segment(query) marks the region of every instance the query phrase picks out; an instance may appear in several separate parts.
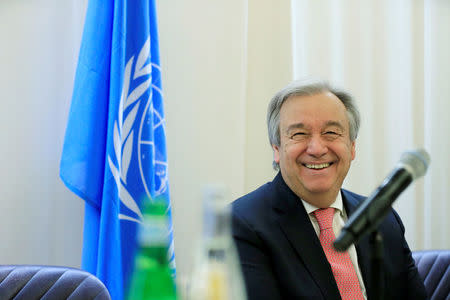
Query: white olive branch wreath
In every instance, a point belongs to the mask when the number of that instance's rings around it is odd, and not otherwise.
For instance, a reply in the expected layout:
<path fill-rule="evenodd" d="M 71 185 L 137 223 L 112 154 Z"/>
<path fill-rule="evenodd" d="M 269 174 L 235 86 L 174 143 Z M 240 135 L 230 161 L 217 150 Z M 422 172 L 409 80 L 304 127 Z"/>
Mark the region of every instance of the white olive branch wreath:
<path fill-rule="evenodd" d="M 129 59 L 126 65 L 124 75 L 124 79 L 118 113 L 118 119 L 114 122 L 113 137 L 114 150 L 117 161 L 117 165 L 113 163 L 111 158 L 108 154 L 108 163 L 118 189 L 119 200 L 128 208 L 135 213 L 136 213 L 139 219 L 134 218 L 120 214 L 118 218 L 126 219 L 138 222 L 142 221 L 142 214 L 136 202 L 127 190 L 127 176 L 132 156 L 133 150 L 134 132 L 133 128 L 140 102 L 141 96 L 148 90 L 151 85 L 151 64 L 147 63 L 150 53 L 150 39 L 149 37 L 140 51 L 133 72 L 132 67 L 134 60 L 134 55 Z M 129 94 L 129 89 L 131 78 L 136 79 L 150 74 L 147 79 L 135 88 Z M 134 104 L 134 106 L 125 116 L 125 110 Z"/>

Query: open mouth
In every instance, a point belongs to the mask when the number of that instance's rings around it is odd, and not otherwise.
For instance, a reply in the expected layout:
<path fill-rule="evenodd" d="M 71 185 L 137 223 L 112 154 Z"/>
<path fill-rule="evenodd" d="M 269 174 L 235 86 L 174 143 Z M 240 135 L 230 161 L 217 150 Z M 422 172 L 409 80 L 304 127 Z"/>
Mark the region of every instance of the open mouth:
<path fill-rule="evenodd" d="M 323 163 L 319 164 L 304 164 L 302 165 L 309 169 L 319 170 L 327 168 L 333 164 L 334 163 Z"/>

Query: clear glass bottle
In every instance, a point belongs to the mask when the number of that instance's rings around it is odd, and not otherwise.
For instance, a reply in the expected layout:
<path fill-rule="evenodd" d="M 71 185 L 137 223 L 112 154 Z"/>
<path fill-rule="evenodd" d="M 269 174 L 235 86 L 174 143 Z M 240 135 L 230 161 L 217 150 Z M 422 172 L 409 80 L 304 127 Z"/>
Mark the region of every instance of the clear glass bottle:
<path fill-rule="evenodd" d="M 188 300 L 246 300 L 246 295 L 245 286 L 243 280 L 238 254 L 232 237 L 230 207 L 228 203 L 228 193 L 226 188 L 222 186 L 210 186 L 205 189 L 204 198 L 204 211 L 203 234 L 198 254 L 192 275 L 190 287 L 188 295 Z"/>
<path fill-rule="evenodd" d="M 177 300 L 175 284 L 171 274 L 168 257 L 168 245 L 169 221 L 167 215 L 167 203 L 162 199 L 156 199 L 150 200 L 146 199 L 142 206 L 143 223 L 138 227 L 137 240 L 138 247 L 135 258 L 135 265 L 128 292 L 127 300 Z"/>

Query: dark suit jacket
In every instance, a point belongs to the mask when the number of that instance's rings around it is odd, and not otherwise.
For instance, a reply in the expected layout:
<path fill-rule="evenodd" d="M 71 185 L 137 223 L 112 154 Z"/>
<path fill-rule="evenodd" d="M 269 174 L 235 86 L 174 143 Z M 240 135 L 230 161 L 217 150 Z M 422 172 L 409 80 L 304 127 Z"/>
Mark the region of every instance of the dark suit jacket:
<path fill-rule="evenodd" d="M 273 181 L 242 197 L 232 203 L 233 233 L 241 262 L 249 300 L 275 299 L 340 299 L 340 295 L 329 264 L 301 200 L 287 186 L 279 173 Z M 404 227 L 396 211 L 391 211 L 379 227 L 384 239 L 384 283 L 385 294 L 383 299 L 426 299 L 426 293 L 423 283 L 419 276 L 404 236 Z M 368 299 L 373 299 L 374 289 L 371 285 L 371 269 L 369 237 L 362 238 L 356 247 L 359 263 L 367 293 Z M 365 198 L 351 192 L 342 189 L 342 196 L 345 209 L 349 216 L 353 213 L 356 207 Z"/>

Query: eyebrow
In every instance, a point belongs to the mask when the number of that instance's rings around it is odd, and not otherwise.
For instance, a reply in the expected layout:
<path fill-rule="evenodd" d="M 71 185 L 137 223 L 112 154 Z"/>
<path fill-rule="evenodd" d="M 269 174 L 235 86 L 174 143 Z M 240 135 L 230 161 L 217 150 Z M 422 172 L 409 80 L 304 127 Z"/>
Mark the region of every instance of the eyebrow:
<path fill-rule="evenodd" d="M 287 133 L 294 129 L 304 129 L 308 127 L 303 123 L 299 122 L 301 123 L 296 123 L 289 125 L 285 132 Z M 340 122 L 336 121 L 328 121 L 325 123 L 325 127 L 335 126 L 342 130 L 344 130 L 344 127 Z"/>
<path fill-rule="evenodd" d="M 294 129 L 302 129 L 306 128 L 306 125 L 303 123 L 296 123 L 289 125 L 287 129 L 284 131 L 287 133 Z"/>
<path fill-rule="evenodd" d="M 339 128 L 343 130 L 344 130 L 344 126 L 339 122 L 337 121 L 327 121 L 325 125 L 327 126 L 325 127 L 334 126 Z"/>

